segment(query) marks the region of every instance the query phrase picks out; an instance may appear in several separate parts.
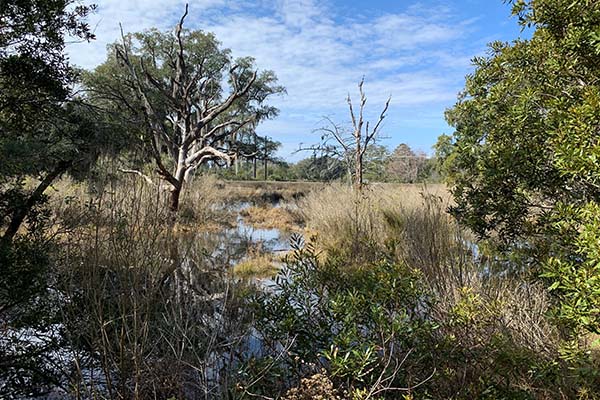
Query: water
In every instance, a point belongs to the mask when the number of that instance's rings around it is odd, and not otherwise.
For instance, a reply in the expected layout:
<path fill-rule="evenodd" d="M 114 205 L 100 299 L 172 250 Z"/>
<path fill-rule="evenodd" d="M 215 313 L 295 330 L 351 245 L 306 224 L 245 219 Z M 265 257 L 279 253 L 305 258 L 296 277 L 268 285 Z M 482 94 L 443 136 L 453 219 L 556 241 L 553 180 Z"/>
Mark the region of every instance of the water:
<path fill-rule="evenodd" d="M 182 269 L 191 276 L 195 273 L 202 273 L 206 267 L 201 260 L 206 259 L 220 270 L 225 271 L 246 258 L 251 250 L 256 249 L 264 253 L 282 253 L 290 250 L 289 233 L 276 229 L 261 229 L 245 223 L 240 213 L 254 204 L 243 202 L 227 206 L 229 210 L 236 213 L 235 223 L 233 227 L 214 232 L 189 232 L 193 236 L 195 245 L 188 248 L 184 244 L 180 250 L 183 261 Z M 94 381 L 97 390 L 106 391 L 106 385 L 102 378 L 102 373 L 93 354 L 83 355 L 81 372 L 84 383 Z M 65 371 L 72 370 L 78 352 L 66 345 L 52 353 L 55 365 Z M 263 349 L 262 337 L 252 328 L 245 342 L 246 356 L 259 354 Z M 215 293 L 210 293 L 214 297 L 207 298 L 206 302 L 214 306 L 213 322 L 218 326 L 222 317 L 219 313 L 220 306 L 224 301 L 219 290 Z M 206 366 L 206 379 L 218 381 L 219 360 L 220 354 L 217 352 L 210 355 L 214 360 Z M 35 397 L 36 400 L 47 399 L 59 399 L 70 398 L 62 387 L 50 388 L 48 393 L 42 396 Z M 36 342 L 43 332 L 18 331 L 13 333 L 20 335 L 21 339 L 32 344 Z M 268 278 L 252 278 L 251 282 L 260 290 L 270 290 L 270 286 L 274 284 L 273 280 Z M 184 290 L 184 293 L 194 296 L 193 292 Z M 282 206 L 276 202 L 273 207 Z M 190 241 L 182 240 L 182 244 Z M 63 385 L 69 385 L 66 380 Z"/>

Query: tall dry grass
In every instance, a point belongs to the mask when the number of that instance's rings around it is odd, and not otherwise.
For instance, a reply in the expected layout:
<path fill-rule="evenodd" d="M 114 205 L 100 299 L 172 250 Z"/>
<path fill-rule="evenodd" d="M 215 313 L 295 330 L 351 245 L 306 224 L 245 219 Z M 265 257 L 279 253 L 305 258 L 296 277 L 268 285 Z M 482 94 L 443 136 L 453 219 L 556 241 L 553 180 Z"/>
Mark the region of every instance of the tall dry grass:
<path fill-rule="evenodd" d="M 350 186 L 339 184 L 332 184 L 321 190 L 311 192 L 303 199 L 299 201 L 299 207 L 305 219 L 307 228 L 317 233 L 319 237 L 319 243 L 326 248 L 354 247 L 358 243 L 375 243 L 384 244 L 393 232 L 394 225 L 390 225 L 389 216 L 395 214 L 404 215 L 414 210 L 418 210 L 422 205 L 424 197 L 431 196 L 436 197 L 443 204 L 448 204 L 450 196 L 443 185 L 434 185 L 430 186 L 382 184 L 368 186 L 360 193 L 356 193 Z"/>
<path fill-rule="evenodd" d="M 372 257 L 391 257 L 421 272 L 425 283 L 434 299 L 433 318 L 439 328 L 438 333 L 449 346 L 439 364 L 439 368 L 452 370 L 447 377 L 447 394 L 456 393 L 457 388 L 500 376 L 514 381 L 511 385 L 526 387 L 534 384 L 529 371 L 519 368 L 535 359 L 542 363 L 555 359 L 560 347 L 561 335 L 548 318 L 550 301 L 544 287 L 513 275 L 500 273 L 492 258 L 483 256 L 477 247 L 475 239 L 469 232 L 461 228 L 447 212 L 451 199 L 444 186 L 382 185 L 372 186 L 359 195 L 347 186 L 332 185 L 321 191 L 311 193 L 299 203 L 308 228 L 316 232 L 318 244 L 327 255 L 328 249 L 346 249 L 350 254 L 348 267 Z"/>
<path fill-rule="evenodd" d="M 61 238 L 62 252 L 57 262 L 58 272 L 57 289 L 64 294 L 63 324 L 74 357 L 68 377 L 77 398 L 143 399 L 150 398 L 222 398 L 230 387 L 237 360 L 245 350 L 250 318 L 243 306 L 242 294 L 251 289 L 232 279 L 227 253 L 220 251 L 222 243 L 198 232 L 171 225 L 164 191 L 136 179 L 109 186 L 97 195 L 88 194 L 61 204 L 61 225 L 68 228 Z M 188 194 L 198 213 L 207 211 L 206 205 L 213 201 L 205 190 Z"/>

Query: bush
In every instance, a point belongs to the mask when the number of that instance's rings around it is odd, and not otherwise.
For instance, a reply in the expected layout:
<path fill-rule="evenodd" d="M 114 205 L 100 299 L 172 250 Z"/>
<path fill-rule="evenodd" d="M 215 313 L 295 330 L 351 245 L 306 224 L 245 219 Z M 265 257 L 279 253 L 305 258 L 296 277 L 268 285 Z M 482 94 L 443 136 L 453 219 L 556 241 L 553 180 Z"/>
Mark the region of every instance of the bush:
<path fill-rule="evenodd" d="M 435 328 L 428 318 L 430 307 L 429 298 L 421 283 L 421 274 L 401 263 L 384 260 L 355 268 L 347 263 L 347 253 L 331 254 L 322 262 L 311 242 L 302 248 L 302 242 L 296 237 L 293 254 L 289 256 L 271 291 L 257 298 L 258 328 L 266 348 L 276 352 L 285 343 L 283 378 L 290 386 L 300 378 L 316 373 L 324 367 L 338 391 L 365 397 L 396 390 L 406 391 L 425 380 L 432 372 L 420 359 L 420 352 L 415 350 L 427 345 Z"/>

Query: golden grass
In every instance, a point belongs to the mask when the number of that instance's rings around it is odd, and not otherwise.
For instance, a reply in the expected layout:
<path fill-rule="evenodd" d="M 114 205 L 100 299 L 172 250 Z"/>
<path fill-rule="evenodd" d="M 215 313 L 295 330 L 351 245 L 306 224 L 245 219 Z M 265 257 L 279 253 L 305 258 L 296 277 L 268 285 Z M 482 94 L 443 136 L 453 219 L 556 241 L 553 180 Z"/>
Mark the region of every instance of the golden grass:
<path fill-rule="evenodd" d="M 241 211 L 240 214 L 243 218 L 245 223 L 257 228 L 264 229 L 297 230 L 299 229 L 304 220 L 299 210 L 288 207 L 258 206 L 251 206 Z"/>
<path fill-rule="evenodd" d="M 447 207 L 450 203 L 450 195 L 444 184 L 430 185 L 376 184 L 367 186 L 359 195 L 350 186 L 338 184 L 332 184 L 320 190 L 309 193 L 304 199 L 300 200 L 298 205 L 305 220 L 307 228 L 317 232 L 322 241 L 325 240 L 327 245 L 334 247 L 345 245 L 344 241 L 349 240 L 374 238 L 383 242 L 389 234 L 389 225 L 386 221 L 386 214 L 393 213 L 403 213 L 423 207 L 425 196 L 435 196 L 440 202 L 442 207 Z"/>
<path fill-rule="evenodd" d="M 244 279 L 261 278 L 268 278 L 276 275 L 279 269 L 276 263 L 275 257 L 270 253 L 251 253 L 246 258 L 235 265 L 233 270 L 234 276 Z"/>

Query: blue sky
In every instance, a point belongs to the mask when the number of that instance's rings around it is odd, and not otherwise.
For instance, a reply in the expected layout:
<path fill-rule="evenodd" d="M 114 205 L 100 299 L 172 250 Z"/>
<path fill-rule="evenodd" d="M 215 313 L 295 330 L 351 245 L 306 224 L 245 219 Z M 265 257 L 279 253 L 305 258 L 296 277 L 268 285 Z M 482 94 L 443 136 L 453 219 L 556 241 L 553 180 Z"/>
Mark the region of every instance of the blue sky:
<path fill-rule="evenodd" d="M 364 76 L 367 99 L 367 117 L 375 119 L 389 95 L 392 99 L 382 132 L 382 143 L 392 148 L 401 143 L 407 143 L 414 149 L 429 153 L 440 133 L 452 133 L 444 120 L 444 110 L 453 105 L 464 83 L 464 76 L 473 70 L 470 61 L 473 57 L 485 53 L 487 43 L 496 40 L 511 41 L 521 34 L 517 21 L 510 16 L 510 7 L 499 0 L 414 1 L 400 0 L 324 0 L 260 0 L 256 1 L 190 0 L 190 12 L 186 27 L 214 32 L 225 47 L 231 48 L 234 56 L 254 56 L 259 69 L 273 69 L 289 94 L 270 101 L 282 111 L 278 118 L 258 126 L 258 132 L 282 142 L 281 156 L 296 160 L 306 155 L 294 154 L 300 143 L 308 144 L 317 142 L 319 137 L 313 131 L 323 125 L 324 115 L 342 124 L 349 119 L 345 99 L 348 93 L 357 98 L 357 82 Z M 120 21 L 125 31 L 139 31 L 153 27 L 169 30 L 176 24 L 185 4 L 186 0 L 97 0 L 98 11 L 90 20 L 98 39 L 90 44 L 71 44 L 68 49 L 72 62 L 85 68 L 93 68 L 106 58 L 106 45 L 118 39 Z"/>

